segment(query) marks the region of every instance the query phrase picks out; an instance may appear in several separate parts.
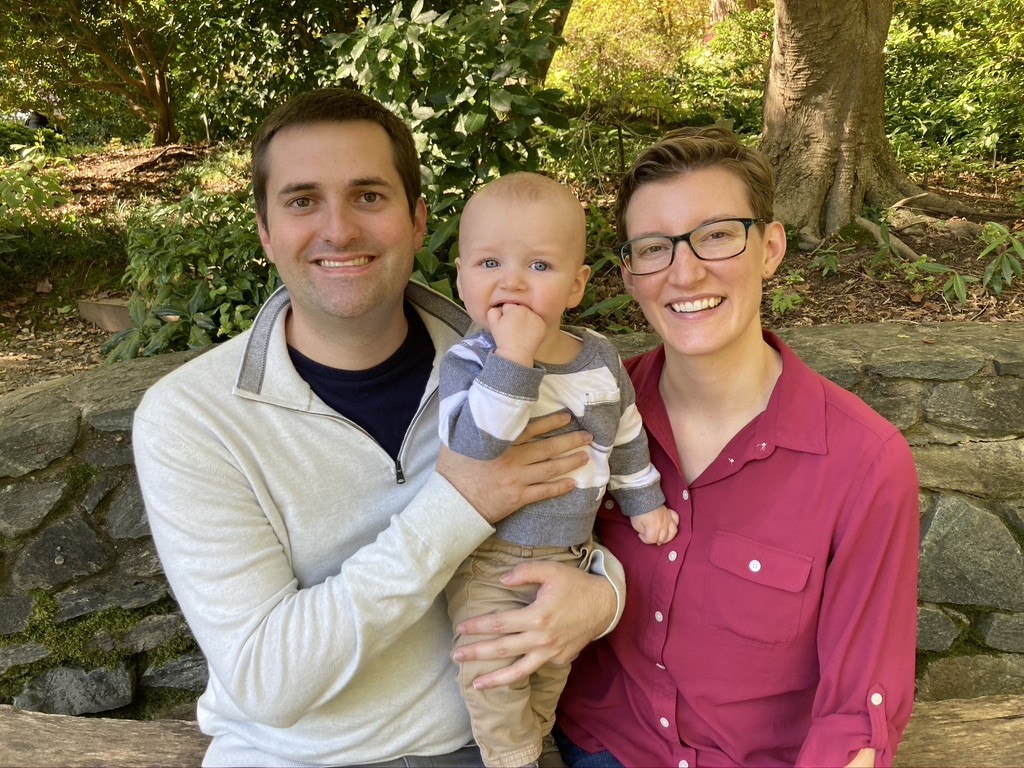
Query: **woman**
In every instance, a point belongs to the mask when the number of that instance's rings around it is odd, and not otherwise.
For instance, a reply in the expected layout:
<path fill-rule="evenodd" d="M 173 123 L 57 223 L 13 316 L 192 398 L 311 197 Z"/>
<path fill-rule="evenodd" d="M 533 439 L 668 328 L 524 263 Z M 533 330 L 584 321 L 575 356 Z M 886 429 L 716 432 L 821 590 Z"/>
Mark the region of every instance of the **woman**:
<path fill-rule="evenodd" d="M 620 183 L 617 211 L 625 285 L 664 344 L 627 364 L 669 505 L 680 514 L 680 534 L 663 548 L 645 547 L 608 499 L 598 522 L 597 533 L 626 569 L 628 592 L 625 614 L 614 633 L 585 650 L 575 664 L 559 709 L 563 754 L 570 765 L 770 766 L 775 765 L 890 765 L 913 706 L 919 489 L 912 455 L 900 433 L 856 397 L 811 371 L 782 341 L 759 325 L 762 282 L 776 271 L 786 250 L 785 228 L 772 219 L 773 175 L 759 151 L 743 147 L 729 131 L 711 128 L 673 132 L 641 154 Z"/>

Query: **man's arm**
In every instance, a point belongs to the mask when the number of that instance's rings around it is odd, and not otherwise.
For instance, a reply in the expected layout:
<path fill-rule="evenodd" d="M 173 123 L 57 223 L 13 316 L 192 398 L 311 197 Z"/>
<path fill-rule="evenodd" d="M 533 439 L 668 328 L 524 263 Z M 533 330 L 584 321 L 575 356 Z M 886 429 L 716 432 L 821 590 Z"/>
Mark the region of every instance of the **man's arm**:
<path fill-rule="evenodd" d="M 506 685 L 527 676 L 547 663 L 566 663 L 575 658 L 586 644 L 615 628 L 625 605 L 625 577 L 620 563 L 606 550 L 598 547 L 593 556 L 590 574 L 564 564 L 539 562 L 520 564 L 504 578 L 509 586 L 531 583 L 540 584 L 536 600 L 525 608 L 477 617 L 461 624 L 457 631 L 461 634 L 498 634 L 499 638 L 467 645 L 457 650 L 456 661 L 521 657 L 511 665 L 478 679 L 479 687 Z M 568 424 L 570 415 L 560 411 L 530 423 L 517 442 L 498 462 L 509 462 L 508 472 L 516 471 L 527 484 L 521 492 L 503 486 L 509 475 L 489 478 L 474 470 L 483 463 L 460 456 L 442 447 L 437 466 L 485 518 L 496 521 L 495 512 L 505 516 L 505 510 L 566 493 L 575 485 L 571 479 L 561 476 L 583 465 L 586 459 L 582 452 L 566 454 L 590 441 L 589 433 L 573 432 L 539 441 L 535 437 Z M 573 446 L 564 439 L 576 436 Z"/>
<path fill-rule="evenodd" d="M 133 437 L 137 467 L 157 548 L 174 594 L 215 675 L 241 712 L 258 722 L 286 728 L 308 712 L 339 695 L 367 664 L 383 653 L 429 609 L 457 566 L 493 529 L 443 477 L 434 473 L 411 503 L 382 530 L 365 537 L 365 543 L 350 542 L 353 549 L 322 582 L 300 586 L 293 566 L 287 519 L 322 520 L 322 525 L 339 525 L 369 510 L 354 507 L 332 515 L 328 508 L 345 504 L 345 497 L 323 498 L 303 510 L 281 508 L 295 503 L 284 480 L 266 481 L 266 464 L 280 459 L 243 455 L 231 447 L 230 425 L 210 426 L 219 416 L 195 412 L 201 409 L 174 401 L 176 393 L 162 390 L 137 412 Z M 517 466 L 518 450 L 502 461 L 475 467 L 473 482 L 493 491 L 481 506 L 495 520 L 529 500 L 566 492 L 573 481 L 554 479 L 584 462 L 585 455 L 560 456 L 585 442 L 587 436 L 575 433 L 525 447 L 524 467 Z"/>
<path fill-rule="evenodd" d="M 482 659 L 518 659 L 510 665 L 474 680 L 476 688 L 489 688 L 512 683 L 528 676 L 547 663 L 563 664 L 571 662 L 588 643 L 613 629 L 624 608 L 625 583 L 621 565 L 606 550 L 598 549 L 592 567 L 594 573 L 586 573 L 563 563 L 529 562 L 516 566 L 502 581 L 510 586 L 534 582 L 540 585 L 535 602 L 523 608 L 481 616 L 463 622 L 456 631 L 462 635 L 499 634 L 498 638 L 466 645 L 457 650 L 454 657 L 458 661 Z"/>

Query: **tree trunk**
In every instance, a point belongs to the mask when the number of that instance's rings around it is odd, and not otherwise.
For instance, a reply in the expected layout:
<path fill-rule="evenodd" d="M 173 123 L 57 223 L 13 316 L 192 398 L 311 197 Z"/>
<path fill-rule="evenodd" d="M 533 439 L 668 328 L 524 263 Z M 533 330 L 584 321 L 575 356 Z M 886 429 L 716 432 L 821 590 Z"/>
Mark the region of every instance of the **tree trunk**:
<path fill-rule="evenodd" d="M 710 5 L 710 24 L 714 25 L 728 17 L 733 12 L 739 9 L 741 5 L 746 11 L 755 11 L 759 6 L 759 0 L 711 0 Z"/>
<path fill-rule="evenodd" d="M 883 52 L 892 13 L 892 0 L 852 0 L 838 4 L 813 0 L 775 0 L 775 35 L 764 103 L 764 130 L 761 147 L 776 172 L 776 218 L 796 227 L 807 237 L 817 240 L 849 224 L 865 205 L 885 208 L 900 199 L 920 192 L 898 168 L 884 129 L 884 67 Z"/>
<path fill-rule="evenodd" d="M 157 71 L 154 81 L 155 87 L 147 94 L 156 114 L 156 124 L 154 130 L 154 146 L 177 143 L 180 135 L 174 120 L 174 113 L 167 84 L 167 72 Z"/>
<path fill-rule="evenodd" d="M 553 37 L 548 44 L 549 57 L 537 64 L 537 82 L 543 85 L 557 49 L 572 6 L 572 0 L 564 0 L 560 2 L 556 2 L 552 20 L 553 27 L 551 33 Z M 542 9 L 551 4 L 546 2 L 541 4 Z"/>

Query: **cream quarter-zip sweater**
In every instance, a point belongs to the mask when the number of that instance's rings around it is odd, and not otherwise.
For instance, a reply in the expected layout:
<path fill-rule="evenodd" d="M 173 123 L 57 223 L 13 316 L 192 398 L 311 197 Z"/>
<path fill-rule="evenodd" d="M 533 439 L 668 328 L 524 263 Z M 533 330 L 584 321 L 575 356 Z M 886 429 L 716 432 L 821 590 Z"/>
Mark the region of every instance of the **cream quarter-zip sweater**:
<path fill-rule="evenodd" d="M 494 531 L 444 478 L 436 473 L 438 365 L 445 351 L 462 337 L 469 319 L 445 297 L 412 283 L 406 294 L 422 317 L 436 349 L 433 371 L 396 463 L 366 432 L 325 405 L 295 371 L 287 352 L 284 322 L 290 302 L 283 288 L 263 308 L 251 329 L 177 369 L 151 388 L 136 411 L 133 437 L 136 465 L 155 542 L 171 588 L 207 660 L 210 680 L 197 708 L 201 729 L 213 738 L 203 765 L 287 765 L 372 763 L 411 754 L 436 755 L 454 751 L 472 740 L 469 719 L 456 683 L 443 588 L 459 563 Z M 622 611 L 622 582 L 617 564 L 599 557 L 595 572 L 611 571 Z"/>

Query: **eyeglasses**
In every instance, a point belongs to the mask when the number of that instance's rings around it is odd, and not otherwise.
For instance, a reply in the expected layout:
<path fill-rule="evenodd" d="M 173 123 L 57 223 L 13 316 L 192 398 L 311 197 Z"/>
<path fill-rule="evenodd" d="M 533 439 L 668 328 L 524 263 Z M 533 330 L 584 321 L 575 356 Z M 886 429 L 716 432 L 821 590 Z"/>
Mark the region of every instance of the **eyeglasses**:
<path fill-rule="evenodd" d="M 625 269 L 633 275 L 646 275 L 659 272 L 667 268 L 673 263 L 676 247 L 681 242 L 686 242 L 699 260 L 714 261 L 732 258 L 743 252 L 747 245 L 750 227 L 756 223 L 768 223 L 763 220 L 750 218 L 730 218 L 708 223 L 678 236 L 650 235 L 629 240 L 616 247 Z"/>

